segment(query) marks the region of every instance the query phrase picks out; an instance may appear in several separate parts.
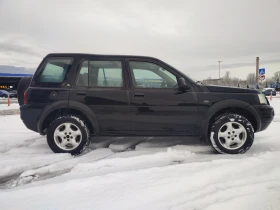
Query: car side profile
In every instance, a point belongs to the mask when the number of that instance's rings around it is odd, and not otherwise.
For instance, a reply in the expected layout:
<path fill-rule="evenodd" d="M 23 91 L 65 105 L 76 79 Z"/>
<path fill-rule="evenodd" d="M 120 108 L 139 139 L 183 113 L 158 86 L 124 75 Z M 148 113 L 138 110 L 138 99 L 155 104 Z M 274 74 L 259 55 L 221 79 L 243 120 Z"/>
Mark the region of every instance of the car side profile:
<path fill-rule="evenodd" d="M 9 90 L 10 97 L 17 98 L 17 90 L 11 90 L 10 92 Z"/>
<path fill-rule="evenodd" d="M 262 93 L 266 96 L 271 96 L 269 95 L 276 96 L 276 90 L 273 88 L 264 88 L 262 91 Z"/>
<path fill-rule="evenodd" d="M 64 153 L 79 154 L 89 145 L 91 138 L 98 136 L 186 136 L 186 140 L 193 137 L 210 144 L 220 153 L 237 154 L 246 152 L 251 146 L 254 140 L 254 133 L 265 130 L 274 118 L 274 111 L 265 96 L 256 90 L 214 86 L 206 86 L 195 82 L 173 67 L 158 59 L 143 56 L 107 55 L 77 54 L 73 53 L 62 54 L 49 54 L 42 61 L 32 78 L 24 78 L 20 83 L 18 89 L 21 117 L 26 127 L 47 137 L 47 142 L 54 153 Z"/>
<path fill-rule="evenodd" d="M 16 98 L 17 96 L 18 95 L 14 92 L 9 92 L 5 90 L 0 90 L 0 97 L 4 98 L 8 98 L 8 97 L 12 98 Z"/>
<path fill-rule="evenodd" d="M 9 94 L 10 93 L 4 90 L 0 90 L 0 97 L 4 98 L 8 98 Z"/>

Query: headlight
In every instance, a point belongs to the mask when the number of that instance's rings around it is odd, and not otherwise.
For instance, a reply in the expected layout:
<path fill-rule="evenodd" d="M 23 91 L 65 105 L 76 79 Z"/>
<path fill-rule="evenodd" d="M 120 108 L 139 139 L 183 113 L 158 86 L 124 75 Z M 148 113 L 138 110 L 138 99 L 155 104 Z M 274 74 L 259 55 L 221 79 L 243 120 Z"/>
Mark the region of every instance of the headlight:
<path fill-rule="evenodd" d="M 262 104 L 266 104 L 264 105 L 268 104 L 267 101 L 266 97 L 262 94 L 258 94 L 259 100 L 261 105 Z"/>

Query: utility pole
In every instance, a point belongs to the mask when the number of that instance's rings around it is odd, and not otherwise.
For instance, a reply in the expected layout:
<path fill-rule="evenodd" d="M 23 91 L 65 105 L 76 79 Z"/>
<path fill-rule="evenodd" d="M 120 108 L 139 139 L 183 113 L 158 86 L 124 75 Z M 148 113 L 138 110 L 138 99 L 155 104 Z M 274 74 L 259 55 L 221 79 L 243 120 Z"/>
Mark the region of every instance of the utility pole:
<path fill-rule="evenodd" d="M 256 57 L 256 84 L 258 84 L 258 81 L 259 77 L 258 79 L 259 67 L 259 57 Z"/>
<path fill-rule="evenodd" d="M 218 61 L 219 65 L 219 81 L 220 79 L 220 63 L 223 61 Z"/>

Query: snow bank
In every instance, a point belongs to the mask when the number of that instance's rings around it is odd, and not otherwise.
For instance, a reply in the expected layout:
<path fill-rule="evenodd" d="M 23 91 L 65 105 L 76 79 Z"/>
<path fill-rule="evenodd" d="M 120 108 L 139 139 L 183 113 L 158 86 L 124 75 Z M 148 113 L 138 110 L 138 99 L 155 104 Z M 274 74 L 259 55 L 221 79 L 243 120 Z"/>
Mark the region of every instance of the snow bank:
<path fill-rule="evenodd" d="M 161 209 L 159 210 L 168 209 L 237 209 L 264 209 L 268 206 L 272 209 L 279 209 L 280 189 L 280 171 L 279 167 L 280 155 L 279 151 L 274 154 L 270 153 L 260 155 L 257 157 L 250 157 L 246 159 L 231 159 L 215 160 L 208 162 L 194 162 L 183 164 L 170 165 L 162 167 L 150 167 L 143 169 L 116 172 L 105 174 L 101 176 L 90 176 L 82 178 L 74 178 L 68 180 L 63 176 L 56 178 L 54 182 L 50 182 L 51 180 L 39 182 L 37 185 L 32 184 L 18 189 L 0 192 L 0 198 L 2 209 L 39 209 L 46 206 L 50 209 L 142 209 Z M 254 199 L 259 204 L 255 207 Z"/>
<path fill-rule="evenodd" d="M 12 110 L 19 109 L 19 104 L 17 103 L 11 103 L 9 107 L 7 104 L 0 104 L 0 111 L 5 110 Z"/>

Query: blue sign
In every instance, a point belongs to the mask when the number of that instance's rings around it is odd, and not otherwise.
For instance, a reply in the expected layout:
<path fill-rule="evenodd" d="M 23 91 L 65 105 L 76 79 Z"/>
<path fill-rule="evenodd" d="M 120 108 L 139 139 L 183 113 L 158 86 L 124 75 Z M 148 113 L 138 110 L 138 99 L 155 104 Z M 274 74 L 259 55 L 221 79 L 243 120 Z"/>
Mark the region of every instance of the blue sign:
<path fill-rule="evenodd" d="M 265 73 L 265 68 L 261 68 L 260 70 L 259 68 L 259 75 L 264 75 Z"/>

